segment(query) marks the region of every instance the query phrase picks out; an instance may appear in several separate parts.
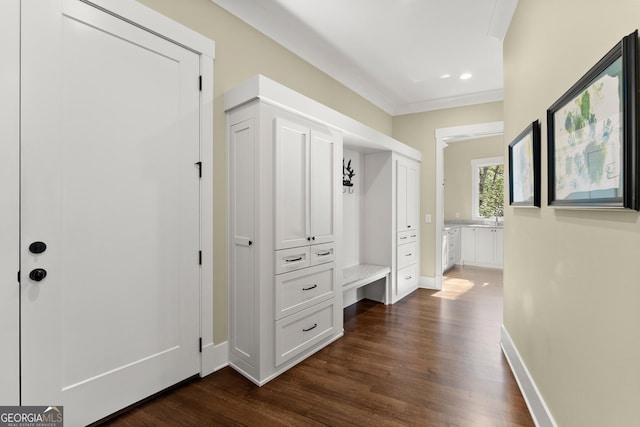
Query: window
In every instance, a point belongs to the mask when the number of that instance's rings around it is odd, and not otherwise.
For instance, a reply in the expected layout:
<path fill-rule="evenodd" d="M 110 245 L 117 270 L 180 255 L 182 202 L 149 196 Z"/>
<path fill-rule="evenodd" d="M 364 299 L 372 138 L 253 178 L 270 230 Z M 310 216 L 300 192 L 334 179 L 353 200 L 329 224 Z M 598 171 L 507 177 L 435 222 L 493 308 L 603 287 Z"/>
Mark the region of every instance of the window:
<path fill-rule="evenodd" d="M 481 219 L 495 217 L 502 217 L 504 208 L 504 174 L 503 157 L 475 159 L 471 161 L 472 169 L 472 211 L 473 219 Z"/>

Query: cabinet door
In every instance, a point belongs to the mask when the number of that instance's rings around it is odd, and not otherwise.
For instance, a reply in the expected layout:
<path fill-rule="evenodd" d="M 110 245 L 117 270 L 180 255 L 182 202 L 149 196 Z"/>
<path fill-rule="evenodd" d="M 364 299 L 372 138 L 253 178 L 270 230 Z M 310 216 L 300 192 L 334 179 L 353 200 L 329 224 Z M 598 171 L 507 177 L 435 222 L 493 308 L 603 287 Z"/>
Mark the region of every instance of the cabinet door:
<path fill-rule="evenodd" d="M 501 267 L 503 266 L 504 248 L 503 238 L 504 230 L 499 228 L 494 229 L 495 249 L 494 253 L 495 255 L 495 264 Z"/>
<path fill-rule="evenodd" d="M 275 249 L 282 249 L 301 246 L 307 244 L 311 236 L 309 221 L 310 200 L 309 165 L 310 132 L 308 127 L 282 119 L 277 118 L 275 122 L 275 236 Z"/>
<path fill-rule="evenodd" d="M 407 202 L 408 198 L 407 177 L 408 179 L 408 167 L 405 163 L 398 161 L 397 166 L 396 196 L 397 200 L 397 228 L 398 232 L 410 229 L 408 222 Z"/>
<path fill-rule="evenodd" d="M 418 167 L 414 162 L 398 160 L 397 165 L 396 195 L 397 201 L 397 222 L 398 232 L 406 230 L 413 230 L 417 228 L 418 222 L 418 202 L 419 198 L 418 189 Z"/>
<path fill-rule="evenodd" d="M 476 228 L 462 228 L 462 234 L 461 255 L 463 263 L 468 262 L 476 262 Z"/>
<path fill-rule="evenodd" d="M 494 234 L 493 229 L 489 228 L 476 228 L 477 250 L 477 261 L 482 264 L 494 264 Z"/>
<path fill-rule="evenodd" d="M 333 242 L 335 238 L 334 224 L 335 210 L 335 186 L 336 182 L 335 157 L 335 140 L 331 134 L 312 130 L 311 134 L 310 159 L 310 219 L 311 223 L 310 233 L 313 244 Z"/>

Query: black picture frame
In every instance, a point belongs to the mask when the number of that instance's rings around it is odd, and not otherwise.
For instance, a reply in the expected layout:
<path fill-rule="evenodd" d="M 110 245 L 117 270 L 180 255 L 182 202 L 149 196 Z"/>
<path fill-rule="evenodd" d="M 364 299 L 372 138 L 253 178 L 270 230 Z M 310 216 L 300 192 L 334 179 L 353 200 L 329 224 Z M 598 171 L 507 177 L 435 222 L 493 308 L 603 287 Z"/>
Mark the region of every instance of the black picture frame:
<path fill-rule="evenodd" d="M 541 147 L 540 124 L 537 119 L 529 125 L 510 143 L 508 149 L 509 171 L 509 202 L 510 206 L 519 207 L 541 207 L 541 193 L 540 189 L 541 181 Z"/>
<path fill-rule="evenodd" d="M 638 173 L 638 30 L 624 38 L 547 110 L 548 162 L 548 203 L 550 207 L 599 209 L 613 208 L 639 210 Z"/>

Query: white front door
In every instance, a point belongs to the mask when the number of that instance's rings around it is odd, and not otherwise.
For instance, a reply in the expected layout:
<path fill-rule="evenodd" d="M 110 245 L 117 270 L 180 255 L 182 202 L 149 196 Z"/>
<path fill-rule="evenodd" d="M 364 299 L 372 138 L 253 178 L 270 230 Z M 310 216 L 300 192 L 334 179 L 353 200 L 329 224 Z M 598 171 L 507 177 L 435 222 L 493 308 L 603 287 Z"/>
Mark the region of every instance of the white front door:
<path fill-rule="evenodd" d="M 21 401 L 23 405 L 64 405 L 66 425 L 75 426 L 90 423 L 199 372 L 199 178 L 196 164 L 199 160 L 199 55 L 81 1 L 22 1 L 21 160 Z"/>

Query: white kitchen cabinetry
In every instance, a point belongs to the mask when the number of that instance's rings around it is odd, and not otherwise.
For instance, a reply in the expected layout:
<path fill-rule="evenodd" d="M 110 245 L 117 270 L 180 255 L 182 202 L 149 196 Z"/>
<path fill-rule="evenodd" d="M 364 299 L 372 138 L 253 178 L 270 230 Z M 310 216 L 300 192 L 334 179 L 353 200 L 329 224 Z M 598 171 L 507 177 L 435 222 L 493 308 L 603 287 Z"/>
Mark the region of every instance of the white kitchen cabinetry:
<path fill-rule="evenodd" d="M 499 227 L 464 227 L 462 230 L 462 263 L 466 265 L 470 265 L 495 268 L 503 268 L 503 228 Z"/>
<path fill-rule="evenodd" d="M 340 207 L 339 193 L 342 134 L 336 130 L 270 104 L 259 99 L 227 106 L 229 170 L 229 364 L 259 386 L 265 383 L 342 335 L 342 293 L 335 285 L 341 281 L 341 266 L 337 241 L 337 211 Z"/>
<path fill-rule="evenodd" d="M 461 233 L 459 228 L 450 228 L 443 231 L 443 245 L 442 266 L 443 272 L 453 267 L 460 262 L 461 254 Z"/>

